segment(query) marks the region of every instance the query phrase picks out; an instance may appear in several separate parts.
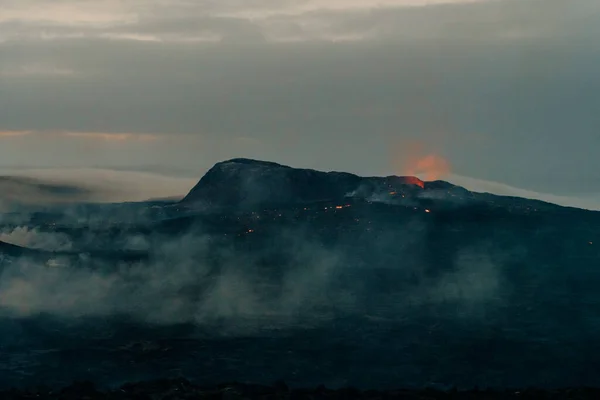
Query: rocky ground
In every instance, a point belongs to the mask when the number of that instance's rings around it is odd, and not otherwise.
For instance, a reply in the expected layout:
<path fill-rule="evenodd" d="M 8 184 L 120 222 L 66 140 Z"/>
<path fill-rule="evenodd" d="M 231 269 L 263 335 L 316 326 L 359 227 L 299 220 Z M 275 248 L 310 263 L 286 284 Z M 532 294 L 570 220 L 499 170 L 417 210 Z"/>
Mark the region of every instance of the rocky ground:
<path fill-rule="evenodd" d="M 362 391 L 352 388 L 333 390 L 322 387 L 311 389 L 290 389 L 283 383 L 277 383 L 271 386 L 263 386 L 233 383 L 210 387 L 199 387 L 186 380 L 161 380 L 126 384 L 119 388 L 107 391 L 98 390 L 91 382 L 75 383 L 58 391 L 42 388 L 31 390 L 13 390 L 0 392 L 0 399 L 8 400 L 29 399 L 94 400 L 98 399 L 141 400 L 213 399 L 233 400 L 238 399 L 262 399 L 266 400 L 285 399 L 293 400 L 298 399 L 408 399 L 412 400 L 423 399 L 487 399 L 596 399 L 600 398 L 600 389 L 588 388 L 577 388 L 554 390 L 545 390 L 529 389 L 518 391 L 503 391 L 481 390 L 459 391 L 455 390 L 439 391 L 430 389 L 416 390 L 372 391 Z"/>

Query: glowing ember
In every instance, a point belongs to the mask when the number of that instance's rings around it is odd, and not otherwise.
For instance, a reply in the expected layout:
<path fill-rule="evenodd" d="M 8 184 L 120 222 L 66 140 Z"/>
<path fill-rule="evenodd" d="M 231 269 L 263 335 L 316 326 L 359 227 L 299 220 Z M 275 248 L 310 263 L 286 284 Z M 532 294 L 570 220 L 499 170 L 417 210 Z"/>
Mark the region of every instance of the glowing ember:
<path fill-rule="evenodd" d="M 344 207 L 342 206 L 336 206 L 336 209 L 341 209 Z"/>

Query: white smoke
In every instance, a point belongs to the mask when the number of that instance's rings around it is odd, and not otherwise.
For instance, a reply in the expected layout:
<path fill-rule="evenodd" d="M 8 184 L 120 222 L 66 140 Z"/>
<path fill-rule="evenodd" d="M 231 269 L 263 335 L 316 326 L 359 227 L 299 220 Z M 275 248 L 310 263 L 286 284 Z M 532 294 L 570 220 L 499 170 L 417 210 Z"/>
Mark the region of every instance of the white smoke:
<path fill-rule="evenodd" d="M 25 226 L 21 226 L 8 231 L 0 232 L 0 241 L 20 246 L 51 251 L 67 251 L 72 249 L 72 243 L 70 239 L 67 235 L 56 233 L 49 233 L 41 232 L 36 229 L 31 229 Z"/>

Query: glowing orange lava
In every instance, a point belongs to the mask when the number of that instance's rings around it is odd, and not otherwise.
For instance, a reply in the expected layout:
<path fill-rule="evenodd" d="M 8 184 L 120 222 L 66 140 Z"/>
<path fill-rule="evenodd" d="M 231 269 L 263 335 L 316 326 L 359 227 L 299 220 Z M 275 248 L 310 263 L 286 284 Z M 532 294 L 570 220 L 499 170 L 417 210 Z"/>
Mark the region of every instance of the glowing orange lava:
<path fill-rule="evenodd" d="M 407 176 L 406 179 L 406 183 L 418 186 L 422 188 L 426 187 L 425 186 L 425 183 L 417 177 L 413 176 L 415 174 L 407 174 L 411 176 Z"/>

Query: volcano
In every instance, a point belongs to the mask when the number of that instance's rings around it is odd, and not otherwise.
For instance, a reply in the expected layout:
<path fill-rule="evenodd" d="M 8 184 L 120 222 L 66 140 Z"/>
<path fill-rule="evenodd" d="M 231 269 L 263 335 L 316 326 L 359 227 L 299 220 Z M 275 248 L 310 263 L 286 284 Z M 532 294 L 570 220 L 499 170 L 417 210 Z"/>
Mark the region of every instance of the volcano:
<path fill-rule="evenodd" d="M 9 355 L 0 360 L 0 386 L 67 383 L 76 379 L 97 381 L 101 384 L 182 375 L 206 385 L 223 381 L 268 382 L 283 379 L 294 385 L 356 385 L 363 388 L 424 387 L 435 381 L 445 385 L 499 387 L 600 385 L 595 369 L 600 363 L 600 295 L 600 213 L 526 199 L 473 192 L 444 181 L 423 181 L 413 176 L 364 177 L 342 172 L 324 172 L 247 159 L 233 159 L 215 164 L 181 202 L 81 205 L 75 209 L 57 207 L 21 217 L 30 229 L 45 235 L 59 234 L 71 244 L 69 252 L 40 252 L 0 242 L 0 346 Z M 5 220 L 1 230 L 14 229 Z"/>
<path fill-rule="evenodd" d="M 244 211 L 272 207 L 287 206 L 318 202 L 332 202 L 342 203 L 350 199 L 358 199 L 375 202 L 408 206 L 434 204 L 439 208 L 453 208 L 469 205 L 486 204 L 493 208 L 543 210 L 557 210 L 559 206 L 541 201 L 508 196 L 499 196 L 487 193 L 472 192 L 464 188 L 442 180 L 424 181 L 414 176 L 405 176 L 365 177 L 345 172 L 327 172 L 310 169 L 295 168 L 273 162 L 240 158 L 236 158 L 215 164 L 180 202 L 181 205 L 190 207 L 207 206 L 213 209 Z"/>
<path fill-rule="evenodd" d="M 370 196 L 384 193 L 414 195 L 423 190 L 450 190 L 466 193 L 466 190 L 442 181 L 425 182 L 413 176 L 364 177 L 344 172 L 324 172 L 311 169 L 300 169 L 271 162 L 241 158 L 237 158 L 218 163 L 212 167 L 182 201 L 182 205 L 198 203 L 216 206 L 225 206 L 245 209 L 283 204 L 339 200 L 349 197 L 360 196 L 366 198 Z"/>

